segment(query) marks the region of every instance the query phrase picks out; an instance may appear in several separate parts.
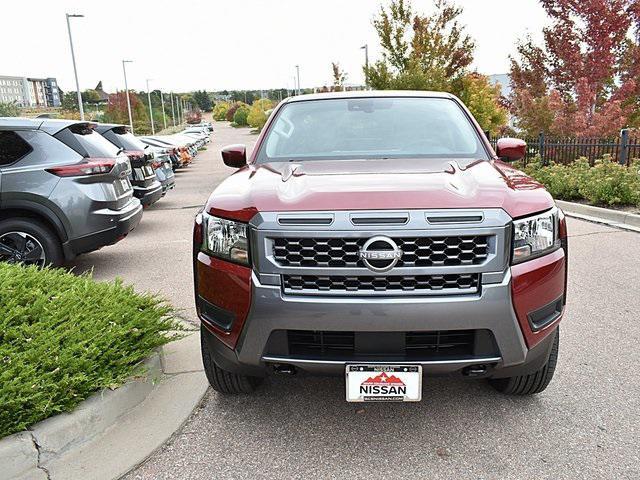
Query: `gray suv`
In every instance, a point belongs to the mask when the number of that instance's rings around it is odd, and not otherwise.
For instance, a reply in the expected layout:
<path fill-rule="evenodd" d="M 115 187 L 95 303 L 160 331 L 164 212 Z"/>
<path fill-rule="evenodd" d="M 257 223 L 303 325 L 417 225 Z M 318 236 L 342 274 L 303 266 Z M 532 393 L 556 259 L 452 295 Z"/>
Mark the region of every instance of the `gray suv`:
<path fill-rule="evenodd" d="M 131 170 L 129 159 L 115 146 L 95 131 L 95 124 L 70 120 L 0 118 L 0 261 L 20 262 L 29 264 L 58 266 L 80 254 L 113 244 L 125 237 L 140 221 L 142 214 L 141 202 L 134 197 L 129 177 Z"/>

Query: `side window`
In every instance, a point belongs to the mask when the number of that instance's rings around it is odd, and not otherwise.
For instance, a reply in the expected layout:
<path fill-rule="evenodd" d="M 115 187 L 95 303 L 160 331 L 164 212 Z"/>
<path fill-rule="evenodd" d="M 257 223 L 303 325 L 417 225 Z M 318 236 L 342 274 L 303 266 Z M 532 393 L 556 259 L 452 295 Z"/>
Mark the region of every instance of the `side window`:
<path fill-rule="evenodd" d="M 32 150 L 30 145 L 14 132 L 10 131 L 0 131 L 0 166 L 4 166 L 12 164 L 16 162 L 31 152 Z"/>

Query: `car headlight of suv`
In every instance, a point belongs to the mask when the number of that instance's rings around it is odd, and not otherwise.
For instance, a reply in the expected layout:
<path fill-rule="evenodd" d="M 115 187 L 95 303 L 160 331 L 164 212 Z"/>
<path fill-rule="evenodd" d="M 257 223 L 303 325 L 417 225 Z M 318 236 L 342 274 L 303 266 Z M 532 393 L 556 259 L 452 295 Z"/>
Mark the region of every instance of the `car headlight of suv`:
<path fill-rule="evenodd" d="M 558 209 L 554 208 L 546 212 L 529 217 L 524 218 L 513 221 L 513 232 L 512 263 L 517 264 L 549 253 L 561 247 L 561 243 L 559 237 L 559 222 Z"/>
<path fill-rule="evenodd" d="M 213 256 L 226 260 L 244 265 L 249 265 L 248 238 L 248 229 L 246 223 L 237 222 L 216 217 L 203 213 L 203 249 Z"/>

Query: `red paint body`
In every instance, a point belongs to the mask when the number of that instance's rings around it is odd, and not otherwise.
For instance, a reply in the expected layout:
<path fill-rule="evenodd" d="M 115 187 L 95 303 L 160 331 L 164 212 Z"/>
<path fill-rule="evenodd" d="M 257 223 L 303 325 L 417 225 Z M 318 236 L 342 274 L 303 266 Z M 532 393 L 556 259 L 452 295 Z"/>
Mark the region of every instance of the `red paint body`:
<path fill-rule="evenodd" d="M 527 317 L 529 313 L 557 299 L 564 293 L 566 268 L 564 250 L 560 248 L 551 254 L 516 265 L 511 267 L 512 277 L 512 302 L 527 345 L 530 349 L 537 344 L 553 330 L 562 317 L 537 332 L 531 330 Z"/>
<path fill-rule="evenodd" d="M 198 287 L 198 294 L 209 302 L 234 313 L 236 317 L 231 331 L 227 332 L 203 320 L 203 324 L 213 333 L 217 335 L 228 347 L 234 348 L 248 314 L 251 300 L 251 269 L 243 266 L 238 265 L 211 257 L 203 253 L 199 253 L 196 262 L 196 279 Z"/>
<path fill-rule="evenodd" d="M 513 161 L 519 160 L 525 157 L 526 153 L 526 144 L 523 140 L 512 138 L 502 138 L 497 141 L 496 153 L 498 157 Z"/>
<path fill-rule="evenodd" d="M 256 164 L 256 155 L 282 103 L 269 118 L 246 165 L 229 177 L 213 191 L 204 210 L 218 217 L 247 222 L 259 212 L 325 211 L 348 210 L 501 208 L 515 219 L 548 210 L 556 204 L 541 184 L 496 157 L 483 134 L 479 137 L 494 158 L 490 161 L 413 159 L 375 160 L 333 160 L 292 163 L 281 162 Z M 560 297 L 566 291 L 566 248 L 561 248 L 553 253 L 512 267 L 512 301 L 527 347 L 533 347 L 552 331 L 560 319 L 538 332 L 532 332 L 527 320 L 528 313 Z M 237 319 L 231 332 L 225 332 L 206 324 L 228 347 L 234 348 L 249 311 L 251 299 L 251 269 L 212 258 L 199 252 L 195 261 L 199 294 L 210 302 L 235 313 Z M 525 143 L 515 139 L 504 139 L 499 142 L 500 154 L 508 158 L 524 155 Z M 247 153 L 235 144 L 224 151 L 225 163 L 240 166 Z M 560 234 L 566 240 L 566 225 L 561 215 Z M 481 134 L 477 121 L 470 116 L 470 120 Z"/>

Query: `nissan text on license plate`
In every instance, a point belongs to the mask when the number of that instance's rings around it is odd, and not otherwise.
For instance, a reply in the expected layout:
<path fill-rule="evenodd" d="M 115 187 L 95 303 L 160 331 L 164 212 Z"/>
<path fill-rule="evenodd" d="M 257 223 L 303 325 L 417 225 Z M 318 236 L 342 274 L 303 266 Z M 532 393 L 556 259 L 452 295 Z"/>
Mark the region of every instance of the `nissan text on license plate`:
<path fill-rule="evenodd" d="M 346 400 L 350 402 L 383 401 L 416 402 L 421 400 L 422 390 L 422 365 L 376 365 L 354 364 L 346 366 Z"/>

